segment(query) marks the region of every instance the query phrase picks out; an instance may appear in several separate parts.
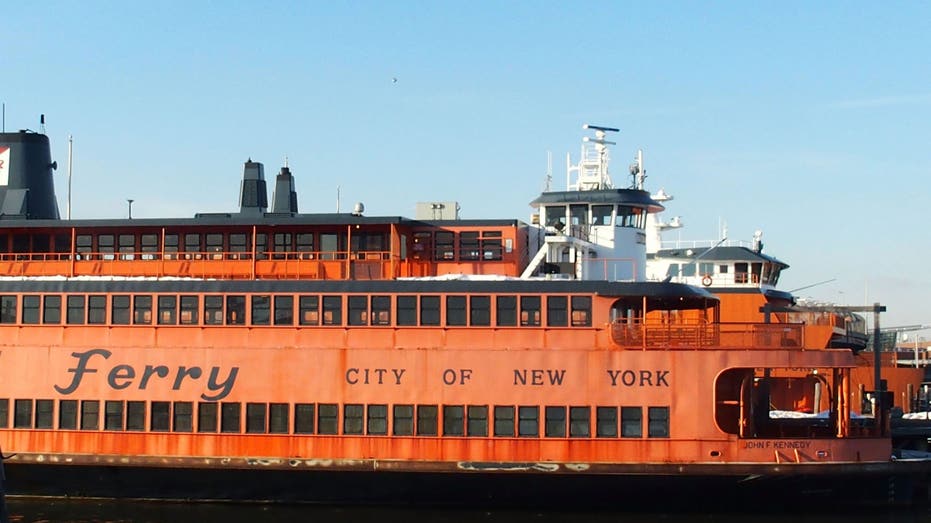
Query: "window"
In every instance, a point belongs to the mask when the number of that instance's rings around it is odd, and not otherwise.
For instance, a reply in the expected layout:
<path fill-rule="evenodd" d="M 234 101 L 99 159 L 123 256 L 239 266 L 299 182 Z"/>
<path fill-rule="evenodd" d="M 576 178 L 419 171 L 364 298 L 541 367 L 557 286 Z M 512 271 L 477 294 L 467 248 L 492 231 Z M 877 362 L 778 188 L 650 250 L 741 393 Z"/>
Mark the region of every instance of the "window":
<path fill-rule="evenodd" d="M 274 296 L 274 325 L 293 325 L 294 321 L 293 312 L 293 305 L 294 301 L 292 296 Z"/>
<path fill-rule="evenodd" d="M 446 326 L 462 326 L 466 325 L 466 296 L 446 296 Z"/>
<path fill-rule="evenodd" d="M 173 413 L 172 430 L 175 432 L 193 432 L 193 402 L 186 402 L 180 401 L 178 402 L 174 402 L 173 409 Z"/>
<path fill-rule="evenodd" d="M 470 325 L 477 326 L 488 326 L 491 324 L 490 303 L 490 296 L 472 296 L 470 299 Z"/>
<path fill-rule="evenodd" d="M 141 234 L 141 252 L 144 253 L 141 258 L 149 260 L 157 258 L 153 253 L 157 253 L 159 251 L 158 242 L 158 235 L 154 234 Z"/>
<path fill-rule="evenodd" d="M 166 259 L 175 259 L 176 255 L 169 253 L 177 253 L 179 249 L 179 238 L 178 234 L 169 233 L 164 235 L 164 250 L 166 254 Z"/>
<path fill-rule="evenodd" d="M 77 259 L 81 260 L 91 258 L 90 254 L 93 250 L 92 245 L 92 235 L 76 235 L 75 240 L 75 250 L 78 255 Z"/>
<path fill-rule="evenodd" d="M 468 231 L 470 232 L 459 232 L 459 260 L 477 260 L 480 258 L 478 232 Z"/>
<path fill-rule="evenodd" d="M 400 326 L 410 326 L 417 325 L 417 296 L 399 296 L 396 298 L 397 304 L 397 324 Z"/>
<path fill-rule="evenodd" d="M 12 324 L 17 322 L 17 297 L 14 295 L 5 295 L 0 297 L 0 323 L 7 324 Z"/>
<path fill-rule="evenodd" d="M 515 435 L 515 408 L 512 406 L 494 406 L 494 435 L 497 436 L 511 437 Z"/>
<path fill-rule="evenodd" d="M 53 415 L 54 401 L 47 399 L 38 399 L 35 403 L 36 414 L 35 421 L 35 428 L 40 429 L 49 429 L 53 428 Z"/>
<path fill-rule="evenodd" d="M 9 399 L 3 398 L 5 399 L 0 399 L 0 428 L 9 428 Z"/>
<path fill-rule="evenodd" d="M 267 405 L 263 403 L 246 403 L 246 433 L 266 433 L 267 409 Z"/>
<path fill-rule="evenodd" d="M 591 411 L 590 407 L 570 407 L 569 436 L 574 437 L 586 438 L 590 437 L 590 415 Z"/>
<path fill-rule="evenodd" d="M 201 433 L 213 433 L 217 432 L 218 424 L 218 404 L 211 402 L 198 402 L 198 426 L 197 431 Z"/>
<path fill-rule="evenodd" d="M 409 436 L 413 434 L 413 405 L 394 405 L 393 410 L 393 426 L 392 433 L 396 436 Z"/>
<path fill-rule="evenodd" d="M 447 261 L 455 259 L 454 244 L 454 233 L 447 231 L 439 231 L 435 233 L 435 259 L 439 261 Z"/>
<path fill-rule="evenodd" d="M 122 401 L 105 401 L 104 426 L 104 430 L 115 431 L 123 430 L 123 413 L 124 405 Z"/>
<path fill-rule="evenodd" d="M 176 310 L 177 302 L 177 296 L 158 296 L 157 300 L 158 308 L 158 317 L 157 322 L 161 325 L 175 325 L 177 322 Z"/>
<path fill-rule="evenodd" d="M 688 277 L 695 276 L 696 272 L 696 265 L 693 263 L 689 263 L 685 264 L 682 264 L 681 268 L 681 272 L 682 276 Z"/>
<path fill-rule="evenodd" d="M 567 296 L 549 296 L 547 299 L 547 326 L 568 326 L 567 311 Z"/>
<path fill-rule="evenodd" d="M 299 301 L 299 317 L 301 325 L 319 325 L 319 296 L 300 296 Z"/>
<path fill-rule="evenodd" d="M 120 234 L 118 237 L 118 250 L 121 254 L 120 259 L 133 259 L 135 251 L 135 236 L 131 234 Z"/>
<path fill-rule="evenodd" d="M 220 404 L 220 430 L 224 433 L 239 433 L 241 425 L 240 419 L 241 417 L 241 404 L 237 402 L 225 402 Z"/>
<path fill-rule="evenodd" d="M 443 433 L 444 436 L 460 436 L 464 435 L 464 407 L 460 405 L 447 405 L 443 407 L 443 424 L 444 428 Z"/>
<path fill-rule="evenodd" d="M 378 405 L 369 405 L 367 408 L 367 426 L 366 433 L 372 435 L 387 435 L 387 405 L 380 404 Z"/>
<path fill-rule="evenodd" d="M 417 436 L 435 436 L 438 434 L 437 429 L 437 419 L 438 409 L 436 405 L 417 405 Z"/>
<path fill-rule="evenodd" d="M 334 404 L 320 404 L 318 414 L 318 434 L 323 434 L 334 435 L 338 433 L 338 405 Z"/>
<path fill-rule="evenodd" d="M 151 324 L 152 320 L 151 316 L 152 312 L 152 297 L 148 295 L 136 295 L 133 300 L 133 324 Z"/>
<path fill-rule="evenodd" d="M 78 409 L 78 404 L 77 400 L 61 400 L 59 403 L 59 429 L 70 430 L 77 429 Z"/>
<path fill-rule="evenodd" d="M 85 297 L 80 295 L 69 295 L 66 299 L 67 308 L 66 317 L 66 324 L 85 324 Z"/>
<path fill-rule="evenodd" d="M 472 405 L 467 407 L 467 435 L 485 437 L 488 435 L 488 406 L 476 406 Z"/>
<path fill-rule="evenodd" d="M 502 252 L 501 231 L 487 231 L 483 233 L 483 238 L 481 242 L 481 246 L 482 256 L 484 260 L 502 260 Z"/>
<path fill-rule="evenodd" d="M 141 431 L 145 430 L 146 403 L 143 401 L 128 401 L 126 407 L 126 430 L 133 431 Z"/>
<path fill-rule="evenodd" d="M 621 407 L 621 437 L 638 438 L 643 436 L 642 427 L 642 407 Z"/>
<path fill-rule="evenodd" d="M 368 325 L 368 296 L 348 296 L 348 321 L 349 325 Z"/>
<path fill-rule="evenodd" d="M 114 251 L 114 236 L 101 234 L 97 237 L 98 251 L 100 253 L 102 253 L 102 258 L 107 260 L 111 260 L 114 258 L 112 254 Z"/>
<path fill-rule="evenodd" d="M 223 296 L 212 295 L 214 296 L 204 296 L 204 320 L 207 325 L 223 325 Z"/>
<path fill-rule="evenodd" d="M 249 246 L 246 235 L 241 233 L 231 233 L 228 239 L 230 252 L 233 253 L 232 259 L 244 259 L 247 257 L 242 254 L 248 252 Z"/>
<path fill-rule="evenodd" d="M 591 207 L 592 213 L 592 225 L 611 225 L 611 218 L 613 207 L 612 205 L 594 205 Z"/>
<path fill-rule="evenodd" d="M 571 318 L 572 326 L 591 326 L 591 296 L 571 296 Z"/>
<path fill-rule="evenodd" d="M 112 315 L 111 322 L 116 325 L 128 325 L 130 322 L 130 296 L 126 295 L 116 295 L 111 297 L 111 313 Z"/>
<path fill-rule="evenodd" d="M 34 295 L 23 296 L 22 324 L 38 324 L 40 316 L 40 302 L 41 304 L 40 296 Z"/>
<path fill-rule="evenodd" d="M 520 296 L 521 316 L 521 326 L 539 326 L 540 322 L 541 300 L 540 296 Z"/>
<path fill-rule="evenodd" d="M 245 313 L 246 303 L 245 296 L 241 295 L 231 295 L 226 297 L 226 325 L 244 325 L 246 320 Z"/>
<path fill-rule="evenodd" d="M 600 438 L 603 437 L 608 437 L 612 438 L 617 437 L 618 424 L 617 421 L 617 407 L 602 407 L 600 406 L 596 408 L 596 436 Z"/>
<path fill-rule="evenodd" d="M 221 259 L 224 248 L 224 238 L 223 234 L 217 233 L 209 233 L 205 235 L 205 245 L 206 251 L 215 259 Z"/>
<path fill-rule="evenodd" d="M 170 402 L 164 401 L 153 401 L 151 404 L 151 409 L 150 430 L 158 432 L 166 432 L 170 430 L 170 414 L 171 406 Z"/>
<path fill-rule="evenodd" d="M 345 404 L 344 409 L 343 434 L 349 434 L 353 435 L 362 434 L 363 432 L 364 405 L 358 404 Z"/>
<path fill-rule="evenodd" d="M 295 404 L 294 413 L 294 432 L 297 434 L 313 434 L 315 430 L 315 404 L 302 404 Z"/>
<path fill-rule="evenodd" d="M 274 434 L 284 434 L 288 433 L 289 427 L 289 405 L 282 403 L 271 403 L 269 406 L 269 428 L 268 432 Z"/>
<path fill-rule="evenodd" d="M 197 253 L 195 254 L 189 254 L 186 256 L 188 259 L 201 257 L 200 252 L 201 248 L 200 239 L 200 235 L 196 233 L 189 233 L 184 235 L 184 250 L 188 253 Z"/>
<path fill-rule="evenodd" d="M 93 295 L 88 297 L 88 317 L 87 319 L 89 324 L 106 324 L 106 296 L 102 295 Z"/>
<path fill-rule="evenodd" d="M 13 428 L 33 428 L 33 404 L 32 400 L 26 399 L 16 399 L 14 402 L 14 417 Z"/>
<path fill-rule="evenodd" d="M 390 296 L 373 296 L 371 299 L 371 325 L 391 325 L 391 300 Z"/>
<path fill-rule="evenodd" d="M 271 297 L 267 295 L 255 295 L 251 297 L 251 325 L 270 325 L 270 319 Z"/>
<path fill-rule="evenodd" d="M 545 437 L 566 437 L 566 407 L 558 406 L 547 406 L 545 409 Z"/>
<path fill-rule="evenodd" d="M 300 233 L 296 235 L 296 251 L 303 254 L 299 255 L 301 259 L 313 259 L 314 243 L 314 235 L 311 233 Z"/>
<path fill-rule="evenodd" d="M 98 430 L 99 426 L 99 401 L 89 401 L 85 400 L 81 402 L 81 430 Z"/>
<path fill-rule="evenodd" d="M 516 310 L 517 298 L 514 296 L 496 296 L 496 313 L 497 317 L 496 324 L 499 326 L 517 326 L 517 315 Z"/>
<path fill-rule="evenodd" d="M 522 437 L 539 437 L 539 407 L 535 406 L 520 406 L 518 409 L 518 435 Z"/>
<path fill-rule="evenodd" d="M 43 301 L 43 324 L 60 324 L 62 316 L 61 313 L 61 307 L 62 303 L 61 296 L 57 295 L 45 295 Z"/>
<path fill-rule="evenodd" d="M 180 296 L 180 323 L 184 325 L 198 325 L 199 296 Z"/>
<path fill-rule="evenodd" d="M 420 324 L 428 326 L 436 326 L 440 325 L 440 296 L 421 296 L 420 301 Z"/>
<path fill-rule="evenodd" d="M 648 437 L 653 438 L 664 438 L 669 437 L 669 407 L 648 407 Z"/>
<path fill-rule="evenodd" d="M 285 253 L 289 253 L 292 249 L 292 233 L 275 233 L 273 236 L 273 253 L 273 259 L 284 259 L 289 256 Z"/>
<path fill-rule="evenodd" d="M 342 325 L 342 319 L 341 315 L 342 311 L 342 296 L 323 296 L 323 325 Z"/>
<path fill-rule="evenodd" d="M 710 262 L 699 262 L 699 273 L 702 275 L 712 275 L 714 272 L 714 264 Z"/>

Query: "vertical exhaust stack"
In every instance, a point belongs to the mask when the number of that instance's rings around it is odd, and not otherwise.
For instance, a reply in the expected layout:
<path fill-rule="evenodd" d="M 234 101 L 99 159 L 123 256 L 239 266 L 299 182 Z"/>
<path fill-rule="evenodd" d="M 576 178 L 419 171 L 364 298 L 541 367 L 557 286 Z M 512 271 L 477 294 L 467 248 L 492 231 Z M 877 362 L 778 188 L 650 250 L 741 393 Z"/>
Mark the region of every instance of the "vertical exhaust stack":
<path fill-rule="evenodd" d="M 266 212 L 268 204 L 266 183 L 264 177 L 264 167 L 262 163 L 254 162 L 250 159 L 244 165 L 243 176 L 240 195 L 240 214 L 255 216 L 261 216 Z"/>
<path fill-rule="evenodd" d="M 48 137 L 43 134 L 22 130 L 17 133 L 0 133 L 0 218 L 13 219 L 60 219 L 58 205 L 54 190 L 53 172 L 57 167 L 57 162 L 52 162 Z"/>
<path fill-rule="evenodd" d="M 298 213 L 297 196 L 293 177 L 288 166 L 285 165 L 277 176 L 273 199 L 272 212 L 277 213 L 290 213 L 294 214 Z"/>

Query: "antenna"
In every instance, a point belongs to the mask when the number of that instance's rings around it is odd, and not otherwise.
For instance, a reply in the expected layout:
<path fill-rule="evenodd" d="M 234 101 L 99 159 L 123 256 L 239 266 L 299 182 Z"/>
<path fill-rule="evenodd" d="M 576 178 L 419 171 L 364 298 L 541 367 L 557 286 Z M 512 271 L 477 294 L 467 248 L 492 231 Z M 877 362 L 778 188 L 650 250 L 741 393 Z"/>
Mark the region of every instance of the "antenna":
<path fill-rule="evenodd" d="M 2 103 L 2 131 L 0 131 L 1 132 L 5 132 L 5 103 L 6 102 Z"/>
<path fill-rule="evenodd" d="M 70 220 L 71 218 L 72 186 L 72 170 L 73 148 L 73 137 L 69 133 L 68 142 L 69 143 L 68 150 L 68 180 L 67 203 L 67 219 Z"/>
<path fill-rule="evenodd" d="M 547 150 L 547 167 L 545 175 L 544 192 L 548 192 L 551 190 L 552 178 L 552 152 Z"/>
<path fill-rule="evenodd" d="M 40 133 L 42 134 L 46 134 L 45 120 L 45 116 L 44 114 L 40 114 Z"/>
<path fill-rule="evenodd" d="M 336 212 L 339 213 L 340 211 L 340 187 L 341 186 L 337 185 L 336 192 Z"/>

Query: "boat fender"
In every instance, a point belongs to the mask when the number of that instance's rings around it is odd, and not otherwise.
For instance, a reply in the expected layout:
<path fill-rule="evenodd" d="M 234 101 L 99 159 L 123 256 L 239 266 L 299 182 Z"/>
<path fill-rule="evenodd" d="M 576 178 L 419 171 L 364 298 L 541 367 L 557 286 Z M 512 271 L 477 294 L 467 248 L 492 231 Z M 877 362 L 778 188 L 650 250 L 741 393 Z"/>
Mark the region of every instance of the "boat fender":
<path fill-rule="evenodd" d="M 711 276 L 706 274 L 707 275 L 704 275 L 701 281 L 703 286 L 707 287 L 711 285 L 712 284 L 712 280 Z"/>

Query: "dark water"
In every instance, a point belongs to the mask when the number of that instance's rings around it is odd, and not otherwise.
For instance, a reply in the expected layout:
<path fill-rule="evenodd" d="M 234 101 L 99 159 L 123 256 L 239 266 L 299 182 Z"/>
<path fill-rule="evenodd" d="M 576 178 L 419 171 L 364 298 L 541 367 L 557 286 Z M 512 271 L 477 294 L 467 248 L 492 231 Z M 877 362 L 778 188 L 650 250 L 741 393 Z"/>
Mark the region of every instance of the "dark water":
<path fill-rule="evenodd" d="M 779 513 L 760 506 L 761 513 L 677 513 L 673 514 L 613 511 L 586 512 L 574 511 L 492 510 L 308 506 L 291 506 L 148 502 L 33 500 L 10 499 L 7 504 L 11 523 L 54 523 L 77 522 L 110 523 L 172 523 L 249 522 L 392 523 L 543 523 L 566 522 L 591 523 L 645 523 L 650 522 L 673 523 L 901 523 L 931 523 L 931 513 L 927 508 L 912 510 L 853 512 L 840 509 L 843 513 L 791 514 Z M 774 504 L 782 501 L 774 491 Z"/>

